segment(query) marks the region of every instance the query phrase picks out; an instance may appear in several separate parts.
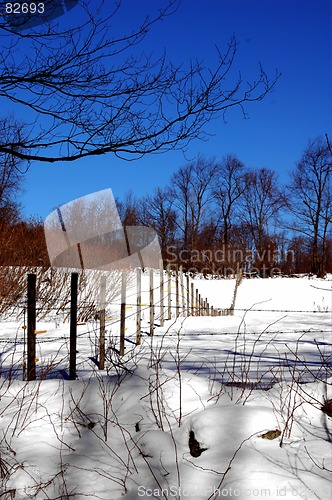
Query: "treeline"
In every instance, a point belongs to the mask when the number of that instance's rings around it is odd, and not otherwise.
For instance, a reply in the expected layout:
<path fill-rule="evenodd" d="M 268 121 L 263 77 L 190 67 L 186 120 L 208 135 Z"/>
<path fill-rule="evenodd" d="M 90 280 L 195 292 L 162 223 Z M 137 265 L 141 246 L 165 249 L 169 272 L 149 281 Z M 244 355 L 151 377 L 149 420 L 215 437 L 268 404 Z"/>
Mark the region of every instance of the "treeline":
<path fill-rule="evenodd" d="M 321 277 L 331 270 L 331 149 L 327 137 L 320 137 L 311 141 L 291 174 L 289 183 L 286 187 L 279 184 L 276 172 L 267 168 L 249 169 L 237 158 L 231 155 L 226 156 L 220 161 L 202 156 L 178 169 L 172 176 L 168 185 L 140 199 L 130 192 L 122 202 L 118 202 L 123 225 L 145 225 L 155 229 L 159 237 L 164 262 L 182 266 L 186 270 L 224 276 L 236 273 L 240 269 L 252 275 L 269 276 L 277 274 L 311 273 Z"/>
<path fill-rule="evenodd" d="M 288 186 L 282 186 L 279 182 L 276 172 L 267 168 L 249 169 L 235 156 L 229 155 L 219 161 L 201 156 L 181 167 L 173 174 L 168 185 L 157 189 L 152 193 L 140 198 L 129 192 L 124 200 L 117 200 L 120 217 L 125 226 L 143 225 L 155 229 L 159 237 L 164 264 L 181 265 L 187 271 L 226 276 L 237 273 L 240 268 L 243 272 L 264 277 L 279 274 L 310 273 L 322 277 L 331 271 L 331 149 L 327 137 L 319 137 L 310 143 L 292 172 Z M 42 224 L 40 221 L 21 221 L 0 195 L 0 242 L 1 246 L 0 265 L 28 265 L 49 266 Z"/>

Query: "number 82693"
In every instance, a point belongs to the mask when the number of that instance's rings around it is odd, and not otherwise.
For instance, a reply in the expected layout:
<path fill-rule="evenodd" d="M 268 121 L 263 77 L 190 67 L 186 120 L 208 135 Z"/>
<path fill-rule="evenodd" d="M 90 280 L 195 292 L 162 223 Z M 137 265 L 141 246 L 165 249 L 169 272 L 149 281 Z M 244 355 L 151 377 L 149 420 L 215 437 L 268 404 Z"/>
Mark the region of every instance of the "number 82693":
<path fill-rule="evenodd" d="M 35 3 L 35 2 L 30 3 L 24 2 L 25 3 L 11 2 L 6 2 L 5 6 L 5 10 L 6 14 L 43 14 L 45 11 L 45 5 L 43 2 L 39 2 Z"/>

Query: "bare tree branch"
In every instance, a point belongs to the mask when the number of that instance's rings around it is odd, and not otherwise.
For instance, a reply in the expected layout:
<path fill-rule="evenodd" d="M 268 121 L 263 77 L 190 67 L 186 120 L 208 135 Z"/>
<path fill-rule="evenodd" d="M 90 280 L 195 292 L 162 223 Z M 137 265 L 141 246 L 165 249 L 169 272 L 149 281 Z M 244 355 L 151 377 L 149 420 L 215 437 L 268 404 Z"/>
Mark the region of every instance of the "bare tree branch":
<path fill-rule="evenodd" d="M 0 21 L 0 36 L 3 49 L 0 55 L 0 101 L 13 109 L 18 116 L 27 116 L 29 121 L 24 128 L 25 136 L 9 142 L 0 141 L 0 153 L 9 154 L 22 160 L 47 162 L 72 161 L 81 158 L 112 153 L 119 157 L 127 159 L 139 158 L 148 153 L 164 152 L 170 149 L 184 149 L 192 139 L 204 137 L 204 130 L 207 123 L 224 115 L 230 108 L 239 107 L 245 112 L 245 104 L 263 99 L 273 88 L 280 75 L 269 78 L 261 67 L 256 81 L 249 83 L 239 74 L 234 75 L 234 60 L 238 49 L 235 37 L 230 40 L 224 52 L 216 50 L 217 61 L 214 69 L 208 68 L 200 61 L 191 61 L 188 67 L 176 66 L 169 61 L 165 52 L 158 57 L 145 53 L 138 53 L 138 48 L 157 23 L 174 13 L 178 2 L 170 0 L 154 17 L 147 17 L 137 29 L 130 33 L 111 36 L 119 6 L 116 2 L 112 13 L 105 16 L 103 1 L 92 13 L 86 5 L 81 6 L 84 12 L 78 19 L 84 19 L 75 27 L 61 30 L 56 24 L 49 23 L 25 32 L 16 32 L 5 19 Z"/>

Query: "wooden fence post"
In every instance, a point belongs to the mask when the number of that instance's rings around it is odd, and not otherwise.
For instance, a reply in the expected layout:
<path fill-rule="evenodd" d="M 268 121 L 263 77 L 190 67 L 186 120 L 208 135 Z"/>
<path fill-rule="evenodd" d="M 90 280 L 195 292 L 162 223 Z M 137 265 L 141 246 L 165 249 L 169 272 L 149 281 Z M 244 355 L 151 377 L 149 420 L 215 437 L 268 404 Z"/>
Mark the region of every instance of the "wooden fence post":
<path fill-rule="evenodd" d="M 141 268 L 137 268 L 136 274 L 137 282 L 137 304 L 136 331 L 136 345 L 140 345 L 141 343 L 141 305 L 142 301 L 141 292 Z"/>
<path fill-rule="evenodd" d="M 199 314 L 199 294 L 198 289 L 196 289 L 195 298 L 195 303 L 196 301 L 195 308 L 195 315 L 198 316 Z"/>
<path fill-rule="evenodd" d="M 121 288 L 121 299 L 120 320 L 120 347 L 119 351 L 121 357 L 122 356 L 124 355 L 125 346 L 124 348 L 125 334 L 125 318 L 126 296 L 126 275 L 125 271 L 122 271 Z"/>
<path fill-rule="evenodd" d="M 69 372 L 69 380 L 76 380 L 76 361 L 77 327 L 77 303 L 78 281 L 78 273 L 71 273 L 71 298 L 70 321 L 70 341 Z"/>
<path fill-rule="evenodd" d="M 101 276 L 100 285 L 100 313 L 99 311 L 100 319 L 100 330 L 99 351 L 99 369 L 104 371 L 105 361 L 105 318 L 106 296 L 106 276 Z"/>
<path fill-rule="evenodd" d="M 168 286 L 168 314 L 167 319 L 170 320 L 171 320 L 172 317 L 171 312 L 171 275 L 170 264 L 168 264 L 167 268 Z"/>
<path fill-rule="evenodd" d="M 26 319 L 27 307 L 24 307 L 23 312 L 23 323 L 24 321 L 23 329 L 24 333 L 23 340 L 23 354 L 22 373 L 22 381 L 26 380 L 27 359 L 27 332 Z"/>
<path fill-rule="evenodd" d="M 187 303 L 187 318 L 190 314 L 190 286 L 189 275 L 187 271 L 186 278 L 186 285 Z"/>
<path fill-rule="evenodd" d="M 180 278 L 181 294 L 182 314 L 184 317 L 185 313 L 185 301 L 184 284 L 183 271 L 183 267 L 184 266 L 180 265 Z"/>
<path fill-rule="evenodd" d="M 178 269 L 176 269 L 175 272 L 175 277 L 176 295 L 176 318 L 180 317 L 179 316 L 179 282 Z"/>
<path fill-rule="evenodd" d="M 164 277 L 163 264 L 161 259 L 160 268 L 160 326 L 164 326 Z"/>
<path fill-rule="evenodd" d="M 194 284 L 192 281 L 191 286 L 191 314 L 193 317 L 194 313 Z"/>
<path fill-rule="evenodd" d="M 153 269 L 150 269 L 149 274 L 149 293 L 150 301 L 149 299 L 150 315 L 150 336 L 153 336 L 154 330 L 154 299 L 153 280 Z"/>
<path fill-rule="evenodd" d="M 28 294 L 27 301 L 28 299 L 27 310 L 27 340 L 28 344 L 27 349 L 27 380 L 32 381 L 36 379 L 36 337 L 35 333 L 36 327 L 36 274 L 28 274 Z"/>

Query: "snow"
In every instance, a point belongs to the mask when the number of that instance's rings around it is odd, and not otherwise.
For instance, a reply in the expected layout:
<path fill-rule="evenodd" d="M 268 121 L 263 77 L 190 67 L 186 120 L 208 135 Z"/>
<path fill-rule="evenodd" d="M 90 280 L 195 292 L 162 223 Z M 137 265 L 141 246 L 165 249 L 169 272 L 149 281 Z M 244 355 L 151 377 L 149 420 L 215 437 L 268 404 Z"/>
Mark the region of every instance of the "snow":
<path fill-rule="evenodd" d="M 99 323 L 93 322 L 78 326 L 77 381 L 69 381 L 63 377 L 68 368 L 69 324 L 52 316 L 37 323 L 37 330 L 47 332 L 37 336 L 37 381 L 22 382 L 23 316 L 10 317 L 0 322 L 1 359 L 0 404 L 1 498 L 136 500 L 142 498 L 192 499 L 199 500 L 223 498 L 315 499 L 328 500 L 331 496 L 331 418 L 320 410 L 323 401 L 331 398 L 331 276 L 324 280 L 305 278 L 244 279 L 237 289 L 234 315 L 230 316 L 175 317 L 174 309 L 171 320 L 159 325 L 159 291 L 155 294 L 156 314 L 154 337 L 149 336 L 149 310 L 145 309 L 142 325 L 142 346 L 134 346 L 136 322 L 134 307 L 127 309 L 126 354 L 121 360 L 114 348 L 108 351 L 107 371 L 99 371 L 94 361 Z M 195 288 L 217 308 L 229 308 L 234 297 L 235 280 L 194 280 Z M 109 345 L 118 346 L 119 301 L 116 297 L 106 314 L 114 319 L 107 322 L 107 340 Z M 189 436 L 192 431 L 200 451 L 196 457 L 190 453 Z M 147 274 L 142 281 L 142 303 L 149 303 Z M 135 287 L 133 281 L 126 297 L 130 306 L 136 303 Z M 265 434 L 275 439 L 264 439 Z"/>

